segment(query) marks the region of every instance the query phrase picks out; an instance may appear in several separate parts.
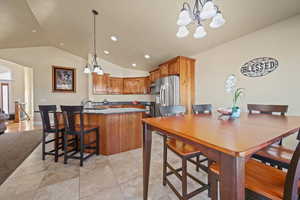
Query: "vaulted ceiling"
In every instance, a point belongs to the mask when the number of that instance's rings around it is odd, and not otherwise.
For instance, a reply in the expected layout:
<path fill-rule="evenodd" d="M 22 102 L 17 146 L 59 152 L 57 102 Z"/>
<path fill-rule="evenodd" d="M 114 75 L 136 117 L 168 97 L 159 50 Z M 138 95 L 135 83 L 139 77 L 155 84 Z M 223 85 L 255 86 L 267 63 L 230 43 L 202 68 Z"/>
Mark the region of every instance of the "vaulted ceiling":
<path fill-rule="evenodd" d="M 102 58 L 118 65 L 131 68 L 131 63 L 137 63 L 137 69 L 150 69 L 169 58 L 179 55 L 191 56 L 221 44 L 257 30 L 300 13 L 300 0 L 253 0 L 249 1 L 233 0 L 217 0 L 213 1 L 220 7 L 227 22 L 222 28 L 212 30 L 205 24 L 208 34 L 206 38 L 196 40 L 191 35 L 186 38 L 180 39 L 176 38 L 177 27 L 176 22 L 183 0 L 26 0 L 0 0 L 0 48 L 13 48 L 50 45 L 70 52 L 86 59 L 88 53 L 92 48 L 92 20 L 91 9 L 99 10 L 97 21 L 97 36 L 98 54 Z M 116 43 L 110 40 L 111 35 L 116 35 L 119 39 Z M 143 54 L 148 54 L 152 57 L 147 61 Z M 108 50 L 111 54 L 105 55 L 102 50 Z"/>

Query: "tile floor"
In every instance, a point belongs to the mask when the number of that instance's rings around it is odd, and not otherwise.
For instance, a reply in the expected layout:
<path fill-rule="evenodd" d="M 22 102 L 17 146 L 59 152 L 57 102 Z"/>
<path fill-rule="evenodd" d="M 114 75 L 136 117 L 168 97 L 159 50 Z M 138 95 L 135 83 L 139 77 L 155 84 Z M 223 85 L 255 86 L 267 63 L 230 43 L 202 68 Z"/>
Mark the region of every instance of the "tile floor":
<path fill-rule="evenodd" d="M 80 168 L 78 160 L 70 160 L 68 165 L 64 165 L 61 158 L 56 164 L 50 156 L 44 161 L 41 160 L 41 146 L 38 146 L 35 150 L 15 171 L 0 187 L 0 199 L 15 200 L 138 200 L 142 199 L 142 149 L 134 150 L 110 156 L 96 156 L 92 157 L 84 163 L 84 166 Z M 177 198 L 167 186 L 162 186 L 162 138 L 154 133 L 153 138 L 152 156 L 150 181 L 149 190 L 149 200 L 177 200 Z M 202 172 L 196 172 L 194 167 L 191 163 L 189 166 L 189 172 L 205 181 L 207 178 L 206 174 Z M 169 151 L 169 161 L 176 166 L 180 166 L 180 159 Z M 207 196 L 207 190 L 192 199 L 203 200 L 209 199 Z M 180 183 L 175 176 L 170 179 L 179 190 L 180 188 Z M 189 188 L 192 192 L 198 185 L 190 180 Z"/>

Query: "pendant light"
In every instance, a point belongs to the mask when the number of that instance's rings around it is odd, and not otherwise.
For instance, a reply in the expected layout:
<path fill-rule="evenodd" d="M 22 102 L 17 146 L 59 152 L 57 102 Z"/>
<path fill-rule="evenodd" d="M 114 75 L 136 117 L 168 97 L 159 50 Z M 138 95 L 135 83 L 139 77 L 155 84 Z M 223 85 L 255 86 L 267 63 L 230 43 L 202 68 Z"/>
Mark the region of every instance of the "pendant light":
<path fill-rule="evenodd" d="M 93 51 L 92 55 L 90 52 L 88 55 L 88 61 L 86 66 L 84 69 L 84 73 L 88 74 L 92 72 L 96 73 L 99 75 L 103 75 L 104 73 L 102 68 L 100 64 L 100 59 L 97 55 L 96 46 L 96 17 L 98 14 L 99 13 L 95 10 L 92 10 L 93 18 Z"/>

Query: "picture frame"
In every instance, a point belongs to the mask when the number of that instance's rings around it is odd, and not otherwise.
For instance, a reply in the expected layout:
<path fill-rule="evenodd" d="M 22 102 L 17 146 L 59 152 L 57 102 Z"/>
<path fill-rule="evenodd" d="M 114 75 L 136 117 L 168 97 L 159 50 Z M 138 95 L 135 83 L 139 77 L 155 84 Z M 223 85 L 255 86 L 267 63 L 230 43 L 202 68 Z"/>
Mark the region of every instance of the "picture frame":
<path fill-rule="evenodd" d="M 75 93 L 76 91 L 76 69 L 74 68 L 65 67 L 57 66 L 52 66 L 52 91 L 55 92 L 60 92 Z"/>

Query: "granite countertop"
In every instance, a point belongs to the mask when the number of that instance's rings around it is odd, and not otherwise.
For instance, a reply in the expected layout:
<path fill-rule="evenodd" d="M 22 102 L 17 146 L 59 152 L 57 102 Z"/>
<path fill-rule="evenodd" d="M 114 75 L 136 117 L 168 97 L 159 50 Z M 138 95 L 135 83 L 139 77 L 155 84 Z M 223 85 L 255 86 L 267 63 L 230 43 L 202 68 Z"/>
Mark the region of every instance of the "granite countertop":
<path fill-rule="evenodd" d="M 109 108 L 105 109 L 92 109 L 84 110 L 84 113 L 87 114 L 112 114 L 125 113 L 140 112 L 144 112 L 148 111 L 146 109 L 132 108 Z"/>

